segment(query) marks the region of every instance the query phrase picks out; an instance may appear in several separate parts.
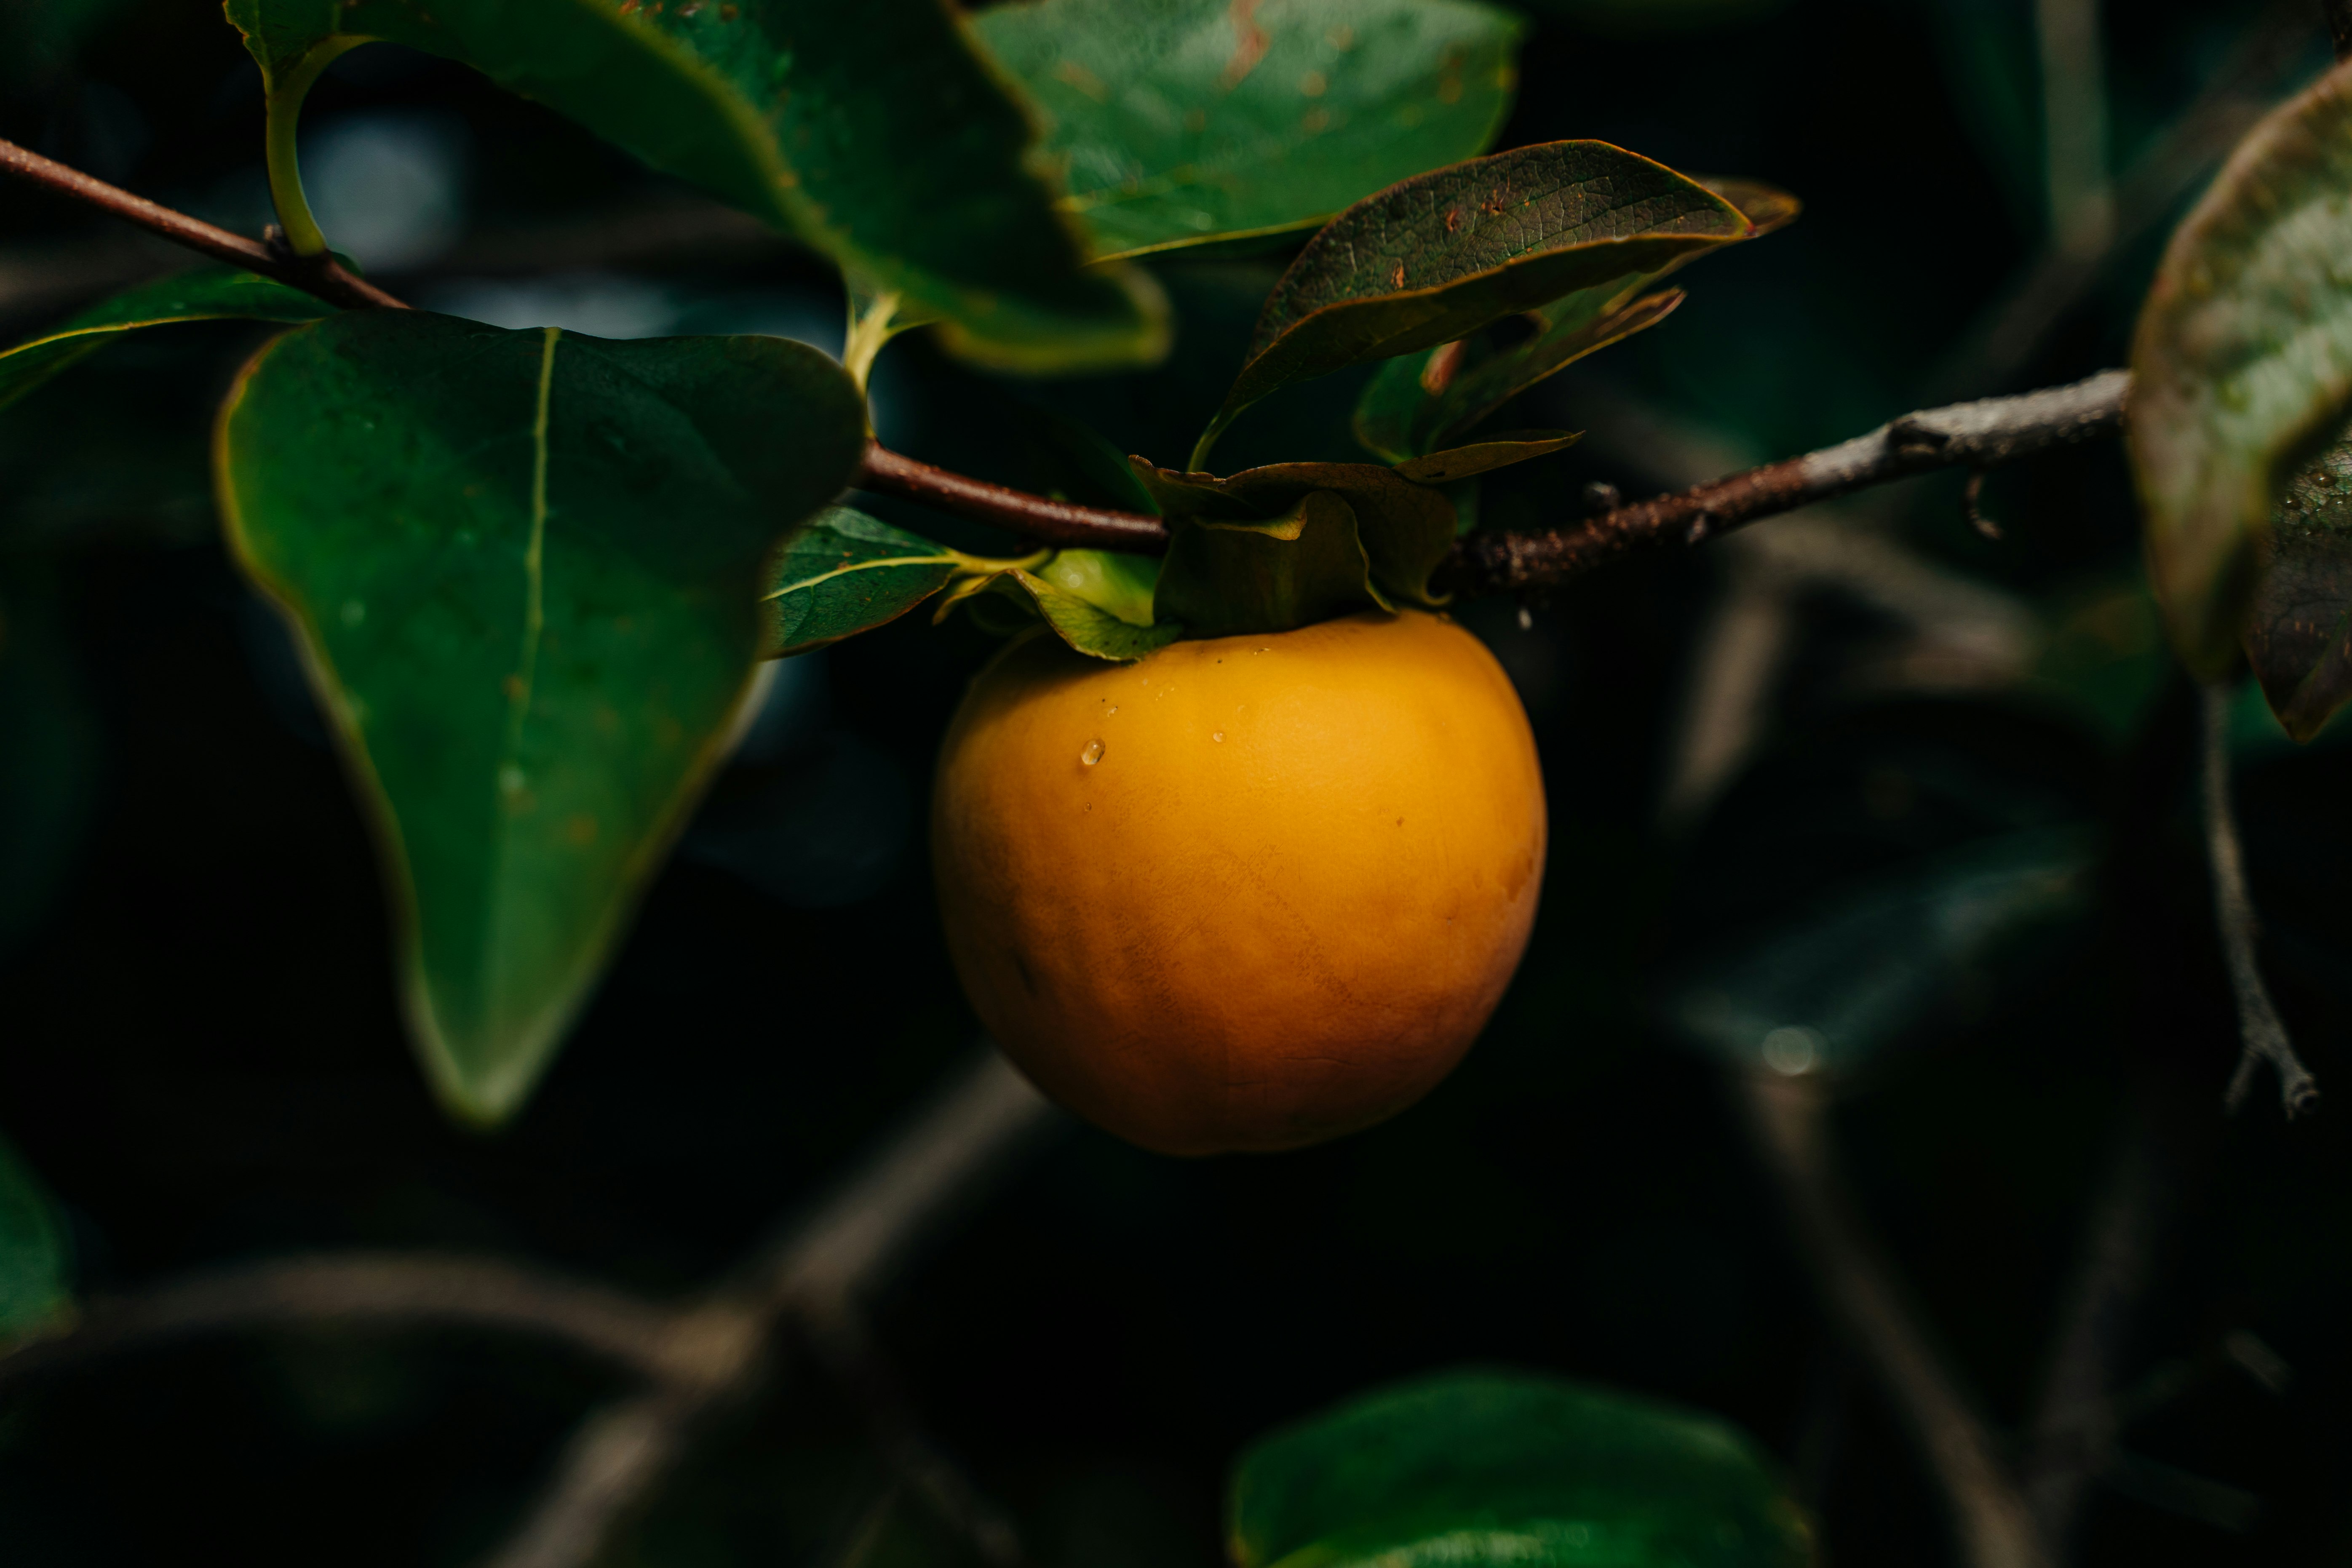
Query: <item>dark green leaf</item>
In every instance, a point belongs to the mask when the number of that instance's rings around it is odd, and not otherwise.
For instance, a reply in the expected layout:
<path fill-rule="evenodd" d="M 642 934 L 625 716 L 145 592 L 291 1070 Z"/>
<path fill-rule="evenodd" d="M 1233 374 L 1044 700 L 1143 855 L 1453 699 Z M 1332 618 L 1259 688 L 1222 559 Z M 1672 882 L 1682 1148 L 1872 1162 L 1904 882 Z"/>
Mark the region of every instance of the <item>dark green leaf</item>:
<path fill-rule="evenodd" d="M 1923 1022 L 1950 1008 L 1998 970 L 2030 966 L 2048 955 L 2051 933 L 2089 908 L 2096 844 L 2083 828 L 2031 829 L 1980 842 L 1875 876 L 1778 920 L 1759 938 L 1705 956 L 1671 981 L 1666 1012 L 1691 1041 L 1735 1063 L 1790 1072 L 1851 1068 L 1919 1035 Z"/>
<path fill-rule="evenodd" d="M 292 621 L 380 833 L 397 909 L 403 992 L 432 1079 L 453 1108 L 484 1121 L 512 1113 L 551 1058 L 718 754 L 764 647 L 763 567 L 781 535 L 835 495 L 854 473 L 866 442 L 863 401 L 839 365 L 804 345 L 766 336 L 608 342 L 547 330 L 512 332 L 411 310 L 348 313 L 281 336 L 253 361 L 225 409 L 219 429 L 220 494 L 232 548 Z"/>
<path fill-rule="evenodd" d="M 1440 490 L 1406 479 L 1391 468 L 1367 464 L 1296 463 L 1265 466 L 1224 478 L 1157 468 L 1136 458 L 1135 470 L 1169 517 L 1227 522 L 1256 522 L 1288 516 L 1305 497 L 1316 491 L 1337 494 L 1349 504 L 1379 594 L 1426 606 L 1441 603 L 1428 593 L 1429 575 L 1446 554 L 1456 533 L 1454 509 Z M 1197 624 L 1189 616 L 1179 616 L 1190 628 Z"/>
<path fill-rule="evenodd" d="M 2144 510 L 2149 570 L 2177 650 L 2200 674 L 2218 677 L 2235 660 L 2282 483 L 2352 416 L 2352 66 L 2339 66 L 2257 125 L 2172 237 L 2145 305 L 2134 342 L 2126 434 Z"/>
<path fill-rule="evenodd" d="M 2252 668 L 2281 723 L 2296 741 L 2311 741 L 2352 695 L 2352 442 L 2340 442 L 2287 482 L 2273 519 L 2270 559 L 2255 591 L 2244 644 Z"/>
<path fill-rule="evenodd" d="M 1231 1546 L 1238 1568 L 1351 1568 L 1357 1564 L 1461 1565 L 1465 1568 L 1801 1568 L 1813 1561 L 1808 1527 L 1753 1442 L 1723 1421 L 1658 1402 L 1533 1374 L 1471 1371 L 1442 1373 L 1370 1394 L 1259 1440 L 1240 1457 L 1227 1502 Z"/>
<path fill-rule="evenodd" d="M 769 586 L 763 599 L 772 616 L 766 646 L 771 658 L 807 652 L 894 620 L 979 563 L 975 559 L 848 508 L 834 507 L 820 513 L 787 540 L 770 569 Z"/>
<path fill-rule="evenodd" d="M 52 1325 L 71 1309 L 67 1232 L 49 1195 L 7 1141 L 0 1140 L 0 1343 Z"/>
<path fill-rule="evenodd" d="M 1503 432 L 1478 441 L 1415 458 L 1395 465 L 1394 473 L 1417 484 L 1442 486 L 1561 450 L 1578 441 L 1580 433 L 1549 431 Z"/>
<path fill-rule="evenodd" d="M 1195 637 L 1284 631 L 1368 607 L 1392 608 L 1372 584 L 1370 560 L 1359 531 L 1359 520 L 1344 497 L 1318 489 L 1303 495 L 1281 517 L 1257 521 L 1181 521 L 1175 527 L 1154 602 L 1159 614 Z"/>
<path fill-rule="evenodd" d="M 186 273 L 129 289 L 87 310 L 46 332 L 0 353 L 0 408 L 14 403 L 72 364 L 110 344 L 121 333 L 151 326 L 218 319 L 246 319 L 291 323 L 307 322 L 333 313 L 336 308 L 303 292 L 245 271 L 222 268 Z"/>
<path fill-rule="evenodd" d="M 1801 215 L 1802 203 L 1790 193 L 1759 180 L 1737 176 L 1695 175 L 1695 179 L 1735 205 L 1749 221 L 1753 238 L 1785 227 Z"/>
<path fill-rule="evenodd" d="M 359 37 L 390 40 L 463 61 L 510 89 L 547 103 L 660 170 L 689 180 L 828 254 L 862 287 L 941 316 L 951 345 L 982 362 L 1023 370 L 1131 364 L 1155 359 L 1165 346 L 1164 308 L 1147 279 L 1126 269 L 1085 269 L 1082 240 L 1029 164 L 1033 130 L 941 0 L 869 0 L 855 6 L 773 0 L 665 5 L 556 0 L 231 0 L 229 14 L 273 83 L 296 71 L 306 58 Z"/>
<path fill-rule="evenodd" d="M 1271 0 L 1240 10 L 1226 0 L 1045 0 L 989 7 L 974 18 L 982 40 L 1047 113 L 1046 146 L 1070 192 L 1064 204 L 1090 229 L 1098 256 L 1122 256 L 1311 226 L 1395 181 L 1479 153 L 1500 128 L 1510 103 L 1518 24 L 1506 13 L 1462 0 Z"/>
<path fill-rule="evenodd" d="M 1649 160 L 1601 142 L 1564 142 L 1523 148 L 1409 179 L 1349 209 L 1308 243 L 1266 300 L 1247 361 L 1192 458 L 1198 468 L 1215 437 L 1243 408 L 1291 382 L 1460 339 L 1505 316 L 1620 280 L 1625 288 L 1685 257 L 1748 236 L 1751 226 L 1736 207 L 1701 184 Z"/>
<path fill-rule="evenodd" d="M 1081 503 L 1157 515 L 1158 503 L 1135 475 L 1126 456 L 1115 446 L 1087 427 L 1036 405 L 1024 405 L 1016 411 L 1037 479 L 1034 487 Z"/>

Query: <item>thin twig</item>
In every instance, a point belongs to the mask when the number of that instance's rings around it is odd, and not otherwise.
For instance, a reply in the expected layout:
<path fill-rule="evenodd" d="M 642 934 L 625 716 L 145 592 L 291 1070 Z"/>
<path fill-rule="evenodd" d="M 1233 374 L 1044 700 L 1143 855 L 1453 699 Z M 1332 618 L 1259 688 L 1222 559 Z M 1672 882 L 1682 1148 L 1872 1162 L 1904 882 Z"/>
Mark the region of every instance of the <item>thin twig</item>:
<path fill-rule="evenodd" d="M 1627 505 L 1574 527 L 1537 533 L 1473 533 L 1458 543 L 1443 581 L 1454 591 L 1474 594 L 1522 591 L 1570 579 L 1642 548 L 1664 543 L 1696 544 L 1755 520 L 1892 480 L 1949 467 L 1988 468 L 2120 432 L 2129 373 L 2116 369 L 2070 385 L 1909 414 L 1845 443 L 1654 500 Z"/>
<path fill-rule="evenodd" d="M 530 1516 L 485 1568 L 587 1568 L 616 1529 L 635 1513 L 705 1428 L 759 1386 L 774 1331 L 789 1316 L 851 1313 L 950 1210 L 974 1198 L 990 1175 L 1055 1119 L 1053 1108 L 992 1049 L 936 1102 L 898 1131 L 856 1177 L 704 1300 L 698 1378 L 689 1388 L 652 1392 L 594 1415 L 575 1435 Z"/>
<path fill-rule="evenodd" d="M 67 1334 L 31 1342 L 0 1357 L 0 1390 L 118 1355 L 217 1333 L 318 1324 L 473 1328 L 551 1340 L 646 1378 L 669 1377 L 673 1312 L 626 1294 L 542 1269 L 488 1259 L 393 1252 L 285 1259 L 207 1271 L 94 1310 Z"/>
<path fill-rule="evenodd" d="M 1874 1249 L 1836 1173 L 1828 1143 L 1826 1088 L 1817 1074 L 1786 1077 L 1758 1069 L 1738 1075 L 1738 1092 L 1824 1299 L 1918 1446 L 1952 1515 L 1965 1568 L 2049 1568 L 2052 1563 L 2021 1493 L 2005 1471 L 1990 1435 L 1933 1351 Z"/>
<path fill-rule="evenodd" d="M 1168 548 L 1169 529 L 1160 519 L 1140 513 L 1087 507 L 1017 490 L 924 464 L 883 448 L 878 443 L 869 447 L 856 487 L 921 501 L 942 510 L 973 517 L 1056 545 L 1157 554 Z"/>
<path fill-rule="evenodd" d="M 2258 920 L 2247 886 L 2242 847 L 2231 800 L 2230 719 L 2234 692 L 2228 682 L 2206 684 L 2202 692 L 2202 807 L 2217 926 L 2234 994 L 2242 1040 L 2242 1056 L 2225 1095 L 2225 1106 L 2233 1112 L 2242 1105 L 2261 1064 L 2267 1059 L 2278 1071 L 2283 1107 L 2290 1119 L 2314 1108 L 2319 1096 L 2315 1079 L 2294 1051 L 2262 976 L 2255 951 Z"/>
<path fill-rule="evenodd" d="M 331 257 L 301 259 L 139 196 L 10 142 L 0 140 L 0 171 L 106 211 L 196 251 L 278 280 L 344 308 L 405 308 L 403 301 L 349 272 Z"/>
<path fill-rule="evenodd" d="M 2063 1557 L 2069 1554 L 2088 1483 L 2110 1468 L 2119 1421 L 2114 1392 L 2137 1303 L 2146 1288 L 2155 1248 L 2164 1188 L 2150 1091 L 2143 1091 L 2129 1110 L 2085 1221 L 2080 1259 L 2054 1333 L 2045 1383 L 2032 1424 L 2024 1491 L 2042 1538 Z"/>

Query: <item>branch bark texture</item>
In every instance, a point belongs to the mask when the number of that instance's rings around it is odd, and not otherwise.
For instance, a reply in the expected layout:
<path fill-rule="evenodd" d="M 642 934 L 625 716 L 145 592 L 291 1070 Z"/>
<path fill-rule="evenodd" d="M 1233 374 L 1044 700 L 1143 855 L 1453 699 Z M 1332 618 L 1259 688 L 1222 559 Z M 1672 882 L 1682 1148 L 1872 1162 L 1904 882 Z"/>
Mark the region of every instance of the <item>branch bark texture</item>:
<path fill-rule="evenodd" d="M 0 171 L 94 206 L 207 256 L 275 279 L 345 308 L 405 308 L 404 302 L 348 271 L 331 257 L 302 259 L 139 196 L 10 142 L 0 140 Z"/>
<path fill-rule="evenodd" d="M 1696 544 L 1757 520 L 1888 481 L 1948 468 L 1990 468 L 2053 449 L 2120 433 L 2129 373 L 2115 369 L 2070 385 L 1908 414 L 1855 439 L 1656 499 L 1619 507 L 1574 527 L 1538 533 L 1473 533 L 1458 543 L 1446 570 L 1445 584 L 1461 593 L 1520 592 L 1554 585 L 1646 547 L 1670 543 Z"/>

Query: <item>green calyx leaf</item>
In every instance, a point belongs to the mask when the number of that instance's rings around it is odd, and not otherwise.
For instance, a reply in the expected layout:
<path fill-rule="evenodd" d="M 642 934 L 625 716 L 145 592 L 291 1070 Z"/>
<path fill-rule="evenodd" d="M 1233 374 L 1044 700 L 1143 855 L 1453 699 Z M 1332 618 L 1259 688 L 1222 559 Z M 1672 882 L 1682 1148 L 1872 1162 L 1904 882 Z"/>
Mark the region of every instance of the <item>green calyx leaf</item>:
<path fill-rule="evenodd" d="M 1051 562 L 1040 573 L 1017 568 L 1005 574 L 995 584 L 1001 594 L 1016 595 L 1066 644 L 1078 652 L 1108 660 L 1129 661 L 1140 658 L 1182 636 L 1183 627 L 1173 622 L 1135 621 L 1065 585 L 1066 573 L 1058 581 Z"/>
<path fill-rule="evenodd" d="M 1808 1526 L 1752 1441 L 1723 1421 L 1652 1400 L 1523 1373 L 1474 1371 L 1443 1373 L 1373 1392 L 1259 1439 L 1241 1455 L 1228 1489 L 1231 1552 L 1239 1568 L 1352 1568 L 1371 1563 L 1517 1568 L 1801 1568 L 1813 1561 Z"/>
<path fill-rule="evenodd" d="M 43 333 L 0 353 L 0 409 L 15 403 L 75 363 L 110 345 L 125 332 L 155 326 L 220 319 L 245 319 L 291 323 L 305 322 L 335 313 L 336 308 L 303 292 L 246 271 L 207 268 L 133 288 L 90 307 Z"/>
<path fill-rule="evenodd" d="M 976 52 L 964 24 L 940 0 L 874 0 L 854 7 L 767 0 L 698 5 L 563 0 L 231 0 L 226 10 L 263 68 L 276 114 L 291 114 L 277 97 L 321 50 L 368 38 L 396 42 L 467 63 L 506 88 L 550 105 L 659 170 L 688 180 L 829 255 L 866 290 L 899 294 L 908 318 L 936 313 L 950 347 L 981 363 L 1026 372 L 1127 366 L 1155 361 L 1167 345 L 1166 307 L 1150 279 L 1129 268 L 1087 268 L 1085 245 L 1035 164 L 1030 120 Z"/>
<path fill-rule="evenodd" d="M 1505 317 L 1613 282 L 1622 289 L 1702 251 L 1749 237 L 1753 227 L 1738 207 L 1701 184 L 1611 144 L 1588 141 L 1557 142 L 1519 149 L 1408 179 L 1349 208 L 1310 240 L 1274 289 L 1260 316 L 1249 358 L 1195 449 L 1191 464 L 1201 468 L 1215 438 L 1244 408 L 1284 385 L 1356 364 L 1449 343 Z"/>
<path fill-rule="evenodd" d="M 1175 526 L 1155 604 L 1193 636 L 1207 637 L 1284 631 L 1370 607 L 1394 609 L 1373 584 L 1371 566 L 1355 512 L 1344 497 L 1327 489 L 1305 493 L 1280 517 L 1253 521 L 1185 521 Z"/>
<path fill-rule="evenodd" d="M 2310 742 L 2352 695 L 2352 441 L 2339 441 L 2287 482 L 2270 522 L 2270 559 L 2254 589 L 2243 644 L 2251 666 L 2281 726 L 2298 742 Z"/>
<path fill-rule="evenodd" d="M 2168 243 L 2135 333 L 2126 433 L 2143 508 L 2149 572 L 2178 653 L 2199 674 L 2218 677 L 2234 662 L 2284 481 L 2352 416 L 2352 277 L 2342 262 L 2352 243 L 2352 212 L 2343 195 L 2352 184 L 2352 66 L 2340 65 L 2258 124 Z"/>
<path fill-rule="evenodd" d="M 1292 463 L 1245 470 L 1227 478 L 1155 468 L 1134 458 L 1137 473 L 1169 519 L 1213 522 L 1257 523 L 1287 517 L 1312 492 L 1328 492 L 1348 503 L 1361 546 L 1369 560 L 1370 589 L 1375 598 L 1433 607 L 1444 601 L 1429 593 L 1429 577 L 1449 552 L 1456 531 L 1456 512 L 1444 493 L 1386 468 L 1369 464 Z M 1192 616 L 1176 616 L 1202 636 Z"/>
<path fill-rule="evenodd" d="M 1503 11 L 1458 0 L 1273 0 L 1240 10 L 1225 0 L 1044 0 L 992 6 L 973 18 L 982 41 L 1045 112 L 1045 149 L 1069 191 L 1062 205 L 1089 230 L 1097 257 L 1113 258 L 1302 229 L 1400 180 L 1481 153 L 1499 129 L 1511 102 L 1518 23 Z"/>
<path fill-rule="evenodd" d="M 764 336 L 606 342 L 553 331 L 507 331 L 419 311 L 350 311 L 279 336 L 250 363 L 225 406 L 215 437 L 218 494 L 230 546 L 246 571 L 287 613 L 375 826 L 393 896 L 404 1000 L 428 1075 L 446 1103 L 471 1121 L 496 1123 L 518 1109 L 549 1063 L 709 773 L 768 644 L 762 573 L 781 537 L 848 483 L 867 443 L 863 401 L 839 365 L 805 345 Z"/>

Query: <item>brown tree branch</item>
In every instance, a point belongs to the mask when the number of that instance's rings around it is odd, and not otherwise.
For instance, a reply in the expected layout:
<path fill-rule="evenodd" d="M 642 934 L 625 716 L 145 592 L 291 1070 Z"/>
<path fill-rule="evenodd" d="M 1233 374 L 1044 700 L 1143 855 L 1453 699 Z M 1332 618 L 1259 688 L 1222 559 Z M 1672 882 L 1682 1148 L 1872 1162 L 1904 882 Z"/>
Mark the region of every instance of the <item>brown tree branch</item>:
<path fill-rule="evenodd" d="M 1738 1092 L 1829 1311 L 1839 1321 L 1920 1449 L 1951 1513 L 1965 1568 L 2052 1568 L 2052 1560 L 2021 1494 L 2005 1470 L 1990 1431 L 1962 1395 L 1926 1338 L 1874 1247 L 1836 1173 L 1829 1146 L 1827 1089 L 1817 1074 L 1785 1077 L 1759 1068 L 1738 1075 Z"/>
<path fill-rule="evenodd" d="M 346 270 L 331 257 L 304 260 L 148 200 L 5 141 L 0 141 L 0 171 L 103 210 L 203 254 L 275 279 L 345 308 L 405 308 L 404 302 Z"/>
<path fill-rule="evenodd" d="M 1909 414 L 1839 446 L 1755 468 L 1668 496 L 1622 506 L 1573 527 L 1536 533 L 1474 533 L 1458 542 L 1441 580 L 1456 592 L 1475 595 L 1549 587 L 1650 545 L 1700 543 L 1753 521 L 1885 482 L 1947 468 L 1987 468 L 2121 431 L 2129 373 L 2116 369 L 2070 385 Z"/>
<path fill-rule="evenodd" d="M 2202 805 L 2218 931 L 2231 982 L 2242 1037 L 2242 1056 L 2225 1095 L 2225 1105 L 2233 1111 L 2242 1107 L 2262 1062 L 2269 1061 L 2278 1071 L 2283 1106 L 2289 1119 L 2314 1108 L 2319 1096 L 2315 1079 L 2294 1051 L 2261 974 L 2254 944 L 2259 922 L 2247 885 L 2242 847 L 2231 800 L 2230 715 L 2234 690 L 2227 681 L 2208 684 L 2202 691 Z"/>
<path fill-rule="evenodd" d="M 301 1326 L 487 1329 L 558 1342 L 633 1374 L 641 1390 L 586 1417 L 558 1459 L 550 1481 L 511 1538 L 489 1562 L 493 1568 L 586 1568 L 707 1429 L 759 1391 L 775 1364 L 771 1346 L 782 1326 L 798 1321 L 832 1351 L 819 1359 L 846 1378 L 854 1397 L 874 1393 L 877 1358 L 858 1314 L 862 1305 L 944 1217 L 973 1198 L 1056 1118 L 1051 1106 L 992 1047 L 890 1137 L 857 1173 L 733 1276 L 681 1305 L 661 1305 L 529 1266 L 425 1254 L 357 1255 L 290 1259 L 220 1270 L 100 1306 L 68 1332 L 0 1352 L 0 1394 L 42 1377 L 201 1336 Z M 869 1412 L 887 1459 L 993 1563 L 1018 1560 L 1009 1524 L 926 1438 L 903 1399 Z"/>
<path fill-rule="evenodd" d="M 1986 468 L 2119 431 L 2128 374 L 2113 370 L 2074 385 L 1907 415 L 1860 438 L 1671 495 L 1615 509 L 1574 527 L 1534 534 L 1480 533 L 1460 542 L 1438 576 L 1441 584 L 1464 595 L 1522 591 L 1566 581 L 1643 546 L 1663 542 L 1696 544 L 1755 520 L 1876 484 L 1948 467 Z M 1167 525 L 1143 514 L 1080 506 L 999 486 L 910 459 L 871 445 L 856 481 L 861 487 L 913 499 L 1060 545 L 1153 553 L 1167 548 Z M 392 295 L 351 275 L 332 260 L 303 261 L 131 194 L 10 143 L 0 141 L 0 170 L 107 210 L 184 245 L 342 305 L 405 306 Z"/>

